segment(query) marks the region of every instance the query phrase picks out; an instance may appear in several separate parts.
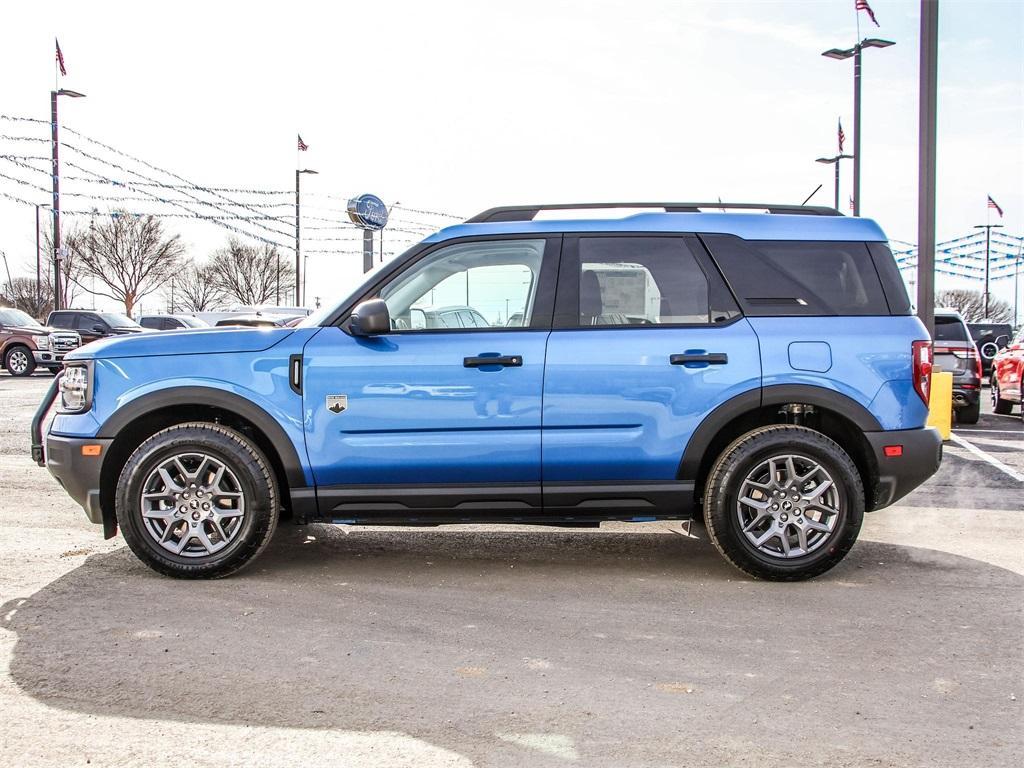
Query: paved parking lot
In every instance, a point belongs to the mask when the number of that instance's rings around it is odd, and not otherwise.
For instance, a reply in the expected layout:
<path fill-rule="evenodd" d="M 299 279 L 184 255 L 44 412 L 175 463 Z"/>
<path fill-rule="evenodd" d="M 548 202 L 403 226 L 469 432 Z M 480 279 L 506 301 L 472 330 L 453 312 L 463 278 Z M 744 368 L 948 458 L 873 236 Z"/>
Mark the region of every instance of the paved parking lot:
<path fill-rule="evenodd" d="M 860 542 L 843 564 L 815 582 L 791 585 L 753 582 L 730 568 L 704 540 L 686 536 L 678 524 L 614 525 L 586 531 L 514 527 L 402 529 L 283 528 L 256 566 L 229 580 L 185 584 L 157 576 L 134 560 L 119 538 L 107 543 L 50 477 L 28 460 L 28 421 L 50 377 L 15 380 L 0 374 L 0 765 L 124 765 L 583 766 L 1016 766 L 1024 749 L 1024 618 L 1024 433 L 1019 418 L 986 414 L 977 426 L 957 430 L 939 474 L 899 506 L 867 517 Z"/>

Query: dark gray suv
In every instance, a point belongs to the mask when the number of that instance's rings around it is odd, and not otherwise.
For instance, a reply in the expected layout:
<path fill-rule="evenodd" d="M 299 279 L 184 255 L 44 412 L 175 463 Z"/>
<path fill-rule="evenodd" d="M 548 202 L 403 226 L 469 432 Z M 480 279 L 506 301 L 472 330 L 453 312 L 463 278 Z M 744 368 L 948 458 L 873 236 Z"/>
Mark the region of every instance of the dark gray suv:
<path fill-rule="evenodd" d="M 981 358 L 965 322 L 957 311 L 950 309 L 935 309 L 934 364 L 936 368 L 953 373 L 953 407 L 957 422 L 965 424 L 976 424 L 980 415 L 980 394 L 982 378 Z"/>

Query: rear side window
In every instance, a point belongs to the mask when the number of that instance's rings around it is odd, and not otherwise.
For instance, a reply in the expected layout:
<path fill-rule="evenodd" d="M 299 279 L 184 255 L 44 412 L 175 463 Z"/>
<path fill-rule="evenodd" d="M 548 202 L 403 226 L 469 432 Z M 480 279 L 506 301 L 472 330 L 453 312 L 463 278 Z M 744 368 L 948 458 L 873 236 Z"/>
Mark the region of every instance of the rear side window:
<path fill-rule="evenodd" d="M 966 342 L 970 339 L 965 325 L 960 319 L 953 317 L 936 315 L 934 319 L 935 321 L 935 341 L 951 341 Z"/>
<path fill-rule="evenodd" d="M 706 235 L 704 239 L 748 316 L 855 316 L 890 315 L 890 309 L 871 255 L 864 242 L 770 241 L 747 241 L 728 235 Z"/>
<path fill-rule="evenodd" d="M 49 325 L 56 328 L 73 328 L 73 316 L 65 313 L 59 314 L 54 313 L 48 320 Z"/>
<path fill-rule="evenodd" d="M 911 302 L 904 281 L 889 247 L 885 243 L 868 243 L 868 249 L 872 256 L 873 262 L 881 282 L 892 315 L 912 315 Z"/>
<path fill-rule="evenodd" d="M 709 280 L 683 237 L 603 237 L 579 237 L 578 258 L 579 326 L 627 326 L 660 324 L 679 325 L 705 325 L 730 319 L 738 314 L 734 303 L 718 283 Z"/>

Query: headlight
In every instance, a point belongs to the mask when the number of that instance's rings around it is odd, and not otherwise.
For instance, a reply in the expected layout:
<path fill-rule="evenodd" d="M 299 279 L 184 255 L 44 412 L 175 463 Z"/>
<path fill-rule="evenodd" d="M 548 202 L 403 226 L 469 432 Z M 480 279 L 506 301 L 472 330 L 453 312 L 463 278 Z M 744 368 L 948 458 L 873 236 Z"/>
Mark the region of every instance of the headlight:
<path fill-rule="evenodd" d="M 42 350 L 47 350 L 51 349 L 50 336 L 47 335 L 32 336 L 32 340 L 37 349 Z"/>
<path fill-rule="evenodd" d="M 90 365 L 70 363 L 66 365 L 60 382 L 61 404 L 60 411 L 67 413 L 80 413 L 88 410 L 91 406 L 91 397 L 92 371 Z"/>

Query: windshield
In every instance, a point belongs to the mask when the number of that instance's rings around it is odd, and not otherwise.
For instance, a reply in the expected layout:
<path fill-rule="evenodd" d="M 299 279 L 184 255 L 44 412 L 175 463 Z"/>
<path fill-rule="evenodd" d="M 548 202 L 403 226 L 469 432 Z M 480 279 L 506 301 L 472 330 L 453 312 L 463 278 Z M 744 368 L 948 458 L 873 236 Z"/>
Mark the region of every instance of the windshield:
<path fill-rule="evenodd" d="M 12 326 L 43 329 L 40 323 L 22 310 L 11 308 L 0 309 L 0 324 L 7 326 Z"/>
<path fill-rule="evenodd" d="M 100 316 L 107 324 L 113 328 L 135 328 L 139 327 L 138 324 L 133 321 L 126 316 L 114 313 L 100 313 Z"/>
<path fill-rule="evenodd" d="M 208 324 L 198 318 L 190 316 L 177 316 L 178 318 L 185 326 L 195 328 L 208 327 Z"/>

